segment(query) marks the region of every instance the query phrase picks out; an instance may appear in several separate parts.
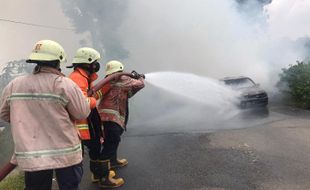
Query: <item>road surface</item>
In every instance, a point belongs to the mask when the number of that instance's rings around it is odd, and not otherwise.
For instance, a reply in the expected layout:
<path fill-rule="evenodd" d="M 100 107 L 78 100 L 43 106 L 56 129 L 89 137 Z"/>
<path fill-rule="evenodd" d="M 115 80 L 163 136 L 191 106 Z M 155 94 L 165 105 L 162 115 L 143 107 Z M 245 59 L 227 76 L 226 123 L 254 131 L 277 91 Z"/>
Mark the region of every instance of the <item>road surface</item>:
<path fill-rule="evenodd" d="M 274 107 L 270 106 L 269 111 L 245 111 L 239 119 L 240 129 L 224 129 L 216 131 L 204 130 L 200 127 L 196 130 L 190 130 L 186 129 L 175 132 L 158 129 L 151 131 L 146 131 L 142 129 L 132 128 L 124 134 L 120 146 L 119 155 L 128 159 L 130 165 L 117 171 L 117 175 L 124 178 L 125 184 L 119 190 L 245 190 L 249 189 L 276 190 L 301 190 L 310 189 L 310 112 L 286 107 Z M 84 158 L 85 172 L 81 186 L 81 190 L 94 190 L 99 188 L 90 182 L 90 174 L 88 168 L 88 159 Z"/>

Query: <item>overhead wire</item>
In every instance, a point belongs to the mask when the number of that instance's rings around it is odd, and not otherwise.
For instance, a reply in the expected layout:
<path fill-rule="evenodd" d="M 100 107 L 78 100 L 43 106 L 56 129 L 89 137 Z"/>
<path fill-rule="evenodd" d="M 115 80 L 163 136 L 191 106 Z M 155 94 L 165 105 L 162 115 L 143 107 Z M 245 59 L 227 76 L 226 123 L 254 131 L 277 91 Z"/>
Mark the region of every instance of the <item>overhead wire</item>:
<path fill-rule="evenodd" d="M 65 30 L 74 31 L 74 29 L 72 28 L 66 28 L 54 26 L 44 25 L 32 23 L 26 22 L 24 22 L 13 20 L 8 19 L 0 18 L 0 21 L 4 22 L 8 22 L 18 24 L 27 25 L 37 27 L 47 28 L 59 30 Z"/>

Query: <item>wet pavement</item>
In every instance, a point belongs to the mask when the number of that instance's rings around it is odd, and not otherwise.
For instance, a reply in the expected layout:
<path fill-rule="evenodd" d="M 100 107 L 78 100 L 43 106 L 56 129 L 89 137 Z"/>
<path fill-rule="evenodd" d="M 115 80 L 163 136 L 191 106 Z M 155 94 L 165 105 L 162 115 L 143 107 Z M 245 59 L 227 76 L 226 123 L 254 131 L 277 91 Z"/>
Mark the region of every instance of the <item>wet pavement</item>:
<path fill-rule="evenodd" d="M 128 166 L 116 171 L 117 175 L 124 178 L 125 185 L 117 189 L 126 190 L 201 190 L 245 190 L 249 189 L 268 190 L 301 190 L 310 189 L 310 112 L 290 107 L 276 106 L 270 106 L 269 109 L 253 109 L 243 110 L 233 117 L 222 122 L 202 123 L 196 123 L 191 126 L 169 126 L 161 125 L 145 128 L 141 126 L 131 126 L 123 135 L 118 156 L 127 158 L 129 162 Z M 90 183 L 90 174 L 88 168 L 88 157 L 84 161 L 84 167 L 85 171 L 80 190 L 92 190 L 99 189 L 96 184 Z M 3 150 L 11 140 L 4 134 L 0 139 Z M 8 160 L 11 155 L 10 151 L 1 152 L 1 161 Z"/>
<path fill-rule="evenodd" d="M 293 108 L 271 106 L 268 111 L 263 109 L 255 110 L 245 110 L 227 123 L 218 123 L 217 130 L 206 129 L 201 125 L 195 126 L 191 130 L 187 127 L 170 130 L 165 127 L 158 127 L 151 130 L 132 126 L 123 136 L 120 146 L 119 155 L 128 159 L 130 165 L 117 171 L 117 175 L 123 177 L 125 181 L 124 186 L 117 189 L 128 190 L 151 190 L 155 189 L 166 190 L 186 190 L 190 189 L 197 190 L 220 190 L 224 189 L 235 190 L 260 189 L 299 190 L 310 189 L 310 116 L 310 112 Z M 90 183 L 90 174 L 88 168 L 88 161 L 86 157 L 85 162 L 85 172 L 80 189 L 87 190 L 98 189 L 97 185 Z M 237 126 L 238 129 L 226 129 L 230 125 Z"/>

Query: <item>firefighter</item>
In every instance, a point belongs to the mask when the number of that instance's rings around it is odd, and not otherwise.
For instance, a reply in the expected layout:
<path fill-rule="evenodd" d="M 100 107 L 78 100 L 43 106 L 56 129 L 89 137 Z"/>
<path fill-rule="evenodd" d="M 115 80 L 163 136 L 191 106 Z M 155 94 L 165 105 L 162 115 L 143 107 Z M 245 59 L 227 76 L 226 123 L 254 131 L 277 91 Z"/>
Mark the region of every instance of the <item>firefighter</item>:
<path fill-rule="evenodd" d="M 122 178 L 112 178 L 115 176 L 115 172 L 110 170 L 109 163 L 101 159 L 102 157 L 102 146 L 103 138 L 102 123 L 96 107 L 96 103 L 97 99 L 101 99 L 105 92 L 109 90 L 109 86 L 107 85 L 102 89 L 96 92 L 94 96 L 88 97 L 87 94 L 88 90 L 93 86 L 93 82 L 98 78 L 97 72 L 99 71 L 100 67 L 99 61 L 101 57 L 100 56 L 99 52 L 92 48 L 84 47 L 77 50 L 76 54 L 72 62 L 72 66 L 68 66 L 67 68 L 74 68 L 74 70 L 69 77 L 79 86 L 86 97 L 88 101 L 91 113 L 87 119 L 76 121 L 76 125 L 79 130 L 83 145 L 87 147 L 90 160 L 90 169 L 92 173 L 92 182 L 99 182 L 99 185 L 105 187 L 110 188 L 117 187 L 121 186 L 124 182 Z"/>
<path fill-rule="evenodd" d="M 25 190 L 50 190 L 52 185 L 53 170 L 55 171 L 58 184 L 60 190 L 77 190 L 83 174 L 82 161 L 82 154 L 81 143 L 76 129 L 71 119 L 86 119 L 90 112 L 89 107 L 79 87 L 71 80 L 65 77 L 60 71 L 60 63 L 65 62 L 66 58 L 64 50 L 58 43 L 50 40 L 41 40 L 36 43 L 29 59 L 25 62 L 37 64 L 33 73 L 28 75 L 17 77 L 4 88 L 0 105 L 0 118 L 5 121 L 11 123 L 11 129 L 14 142 L 14 153 L 10 163 L 20 166 L 18 167 L 25 172 Z"/>
<path fill-rule="evenodd" d="M 117 151 L 119 144 L 123 131 L 126 130 L 126 126 L 128 118 L 128 98 L 132 97 L 134 94 L 144 87 L 144 80 L 143 76 L 133 72 L 133 77 L 122 75 L 119 79 L 110 82 L 111 87 L 109 91 L 105 94 L 105 98 L 103 98 L 98 106 L 99 113 L 104 126 L 105 138 L 103 153 L 105 159 L 110 160 L 111 164 L 111 168 L 119 168 L 124 166 L 128 164 L 128 161 L 125 159 L 117 159 Z M 114 73 L 123 71 L 124 67 L 122 63 L 113 59 L 106 64 L 106 77 Z"/>

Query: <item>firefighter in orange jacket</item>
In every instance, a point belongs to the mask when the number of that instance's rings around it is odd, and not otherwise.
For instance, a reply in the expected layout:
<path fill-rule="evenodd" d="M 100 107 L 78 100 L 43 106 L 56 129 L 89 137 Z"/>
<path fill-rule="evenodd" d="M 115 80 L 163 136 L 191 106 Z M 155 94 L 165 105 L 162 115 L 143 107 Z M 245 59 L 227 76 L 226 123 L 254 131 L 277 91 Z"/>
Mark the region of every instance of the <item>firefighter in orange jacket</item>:
<path fill-rule="evenodd" d="M 74 70 L 69 77 L 79 86 L 86 97 L 88 102 L 91 109 L 91 113 L 87 119 L 83 120 L 76 121 L 76 125 L 79 131 L 82 142 L 88 149 L 90 160 L 90 169 L 92 173 L 92 182 L 99 182 L 99 186 L 102 188 L 111 188 L 121 186 L 124 182 L 122 178 L 112 178 L 115 176 L 115 172 L 110 170 L 110 163 L 102 160 L 102 141 L 103 137 L 102 124 L 96 106 L 97 99 L 101 99 L 104 94 L 109 90 L 109 85 L 105 85 L 102 89 L 96 92 L 93 97 L 87 97 L 87 91 L 93 86 L 93 82 L 99 77 L 96 73 L 100 70 L 100 65 L 98 61 L 100 60 L 100 56 L 99 52 L 94 49 L 86 47 L 84 47 L 77 50 L 76 54 L 72 62 L 72 66 L 68 66 L 67 68 L 74 68 Z"/>
<path fill-rule="evenodd" d="M 122 75 L 119 79 L 110 82 L 110 90 L 106 93 L 104 98 L 100 102 L 98 108 L 100 115 L 101 119 L 103 123 L 105 135 L 105 139 L 103 152 L 104 158 L 110 160 L 112 168 L 119 168 L 124 166 L 128 164 L 128 161 L 125 159 L 117 159 L 117 151 L 121 137 L 122 133 L 126 128 L 128 117 L 128 98 L 131 98 L 133 95 L 144 87 L 144 76 L 133 71 L 132 76 L 128 76 Z M 123 71 L 124 67 L 122 63 L 116 60 L 112 60 L 106 64 L 106 77 L 114 73 Z"/>

